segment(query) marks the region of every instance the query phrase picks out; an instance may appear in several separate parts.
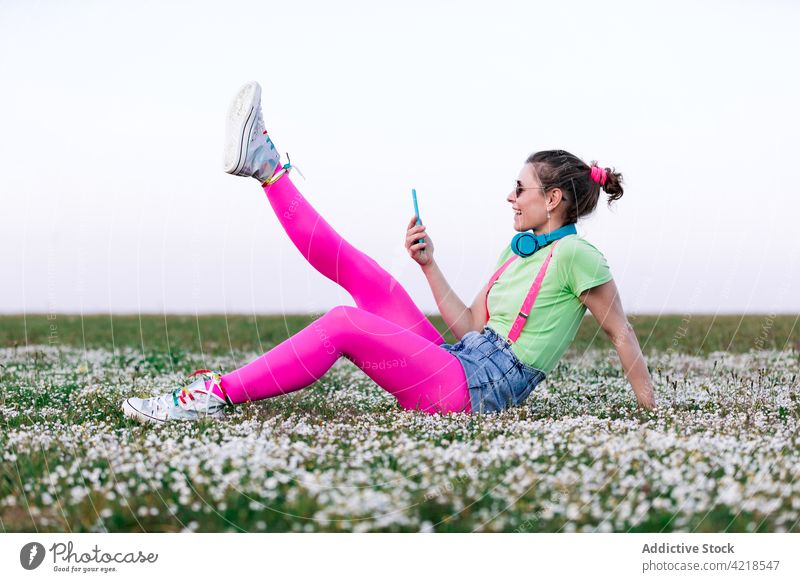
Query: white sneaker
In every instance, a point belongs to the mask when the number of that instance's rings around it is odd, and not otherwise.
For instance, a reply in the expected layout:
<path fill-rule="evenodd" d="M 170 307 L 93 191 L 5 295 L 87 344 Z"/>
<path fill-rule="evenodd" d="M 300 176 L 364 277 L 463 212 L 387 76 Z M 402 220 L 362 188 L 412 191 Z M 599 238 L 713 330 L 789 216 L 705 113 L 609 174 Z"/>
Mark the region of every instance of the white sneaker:
<path fill-rule="evenodd" d="M 266 131 L 262 116 L 260 103 L 261 87 L 256 81 L 246 83 L 241 87 L 230 105 L 226 125 L 226 140 L 224 154 L 224 171 L 232 175 L 254 177 L 262 183 L 271 178 L 280 165 L 280 156 Z"/>
<path fill-rule="evenodd" d="M 206 370 L 200 370 L 190 375 L 202 374 L 197 380 L 172 392 L 145 399 L 137 398 L 130 398 L 124 401 L 122 408 L 125 416 L 142 422 L 161 423 L 173 420 L 196 420 L 207 417 L 220 418 L 226 405 L 232 403 L 223 389 L 224 400 L 205 387 L 206 380 L 210 380 L 222 389 L 219 373 Z"/>

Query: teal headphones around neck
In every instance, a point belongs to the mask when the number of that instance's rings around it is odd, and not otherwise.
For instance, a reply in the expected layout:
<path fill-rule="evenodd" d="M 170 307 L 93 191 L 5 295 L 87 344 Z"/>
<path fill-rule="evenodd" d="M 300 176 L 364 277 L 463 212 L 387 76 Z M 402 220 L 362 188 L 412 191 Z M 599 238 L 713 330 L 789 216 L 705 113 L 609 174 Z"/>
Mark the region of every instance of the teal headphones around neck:
<path fill-rule="evenodd" d="M 525 232 L 519 233 L 514 236 L 510 245 L 513 252 L 519 256 L 524 258 L 532 255 L 537 251 L 552 242 L 571 234 L 578 234 L 574 223 L 564 226 L 547 234 L 537 235 L 532 232 Z"/>

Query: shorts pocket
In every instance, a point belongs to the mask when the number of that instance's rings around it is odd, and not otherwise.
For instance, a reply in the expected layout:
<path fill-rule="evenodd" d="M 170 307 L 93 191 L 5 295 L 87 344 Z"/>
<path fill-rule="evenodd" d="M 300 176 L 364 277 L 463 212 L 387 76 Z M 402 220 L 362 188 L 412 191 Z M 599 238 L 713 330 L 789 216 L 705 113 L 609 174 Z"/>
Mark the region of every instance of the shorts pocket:
<path fill-rule="evenodd" d="M 470 390 L 473 395 L 473 400 L 477 400 L 478 406 L 473 408 L 482 413 L 495 412 L 499 412 L 508 408 L 513 405 L 512 396 L 507 387 L 509 385 L 501 381 L 493 380 L 481 384 Z"/>
<path fill-rule="evenodd" d="M 530 395 L 535 388 L 544 380 L 545 376 L 543 371 L 530 367 L 520 362 L 518 365 L 519 372 L 521 376 L 518 385 L 515 398 L 518 404 L 522 404 Z"/>
<path fill-rule="evenodd" d="M 524 403 L 530 395 L 537 384 L 533 380 L 528 382 L 522 382 L 515 392 L 515 396 L 516 404 L 520 405 Z"/>
<path fill-rule="evenodd" d="M 497 412 L 523 404 L 535 388 L 546 377 L 541 370 L 529 367 L 510 357 L 505 356 L 496 358 L 482 366 L 476 366 L 474 370 L 475 374 L 472 380 L 470 391 L 474 411 L 483 412 Z"/>

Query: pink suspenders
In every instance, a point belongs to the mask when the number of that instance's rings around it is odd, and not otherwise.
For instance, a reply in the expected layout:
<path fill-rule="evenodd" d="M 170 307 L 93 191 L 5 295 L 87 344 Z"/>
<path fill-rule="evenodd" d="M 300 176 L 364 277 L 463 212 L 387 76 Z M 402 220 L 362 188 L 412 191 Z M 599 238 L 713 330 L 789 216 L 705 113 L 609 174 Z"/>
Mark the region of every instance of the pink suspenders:
<path fill-rule="evenodd" d="M 538 273 L 531 287 L 509 332 L 508 337 L 509 343 L 515 342 L 518 338 L 526 322 L 542 284 L 543 279 L 548 267 L 554 248 L 558 241 L 552 243 L 550 251 Z M 485 304 L 487 315 L 487 322 L 489 321 L 488 296 L 492 286 L 508 266 L 511 263 L 519 257 L 515 253 L 494 273 L 489 282 L 485 299 Z"/>

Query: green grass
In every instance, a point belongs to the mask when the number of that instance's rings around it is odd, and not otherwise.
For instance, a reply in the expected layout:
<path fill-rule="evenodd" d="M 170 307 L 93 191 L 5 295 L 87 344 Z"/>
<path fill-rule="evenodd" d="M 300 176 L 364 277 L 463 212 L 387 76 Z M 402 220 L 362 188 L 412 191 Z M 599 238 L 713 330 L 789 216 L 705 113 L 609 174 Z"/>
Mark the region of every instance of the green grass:
<path fill-rule="evenodd" d="M 59 345 L 90 348 L 130 347 L 148 353 L 153 352 L 155 358 L 179 357 L 182 352 L 217 353 L 231 351 L 265 351 L 311 323 L 314 316 L 304 315 L 260 316 L 228 315 L 223 316 L 95 315 L 90 316 L 29 314 L 25 316 L 0 316 L 0 347 L 30 344 Z M 753 349 L 773 350 L 800 349 L 800 326 L 796 315 L 722 315 L 689 315 L 630 315 L 629 320 L 634 327 L 643 350 L 670 350 L 682 353 L 706 355 L 717 350 L 743 354 Z M 611 345 L 594 318 L 586 316 L 571 347 L 578 352 L 591 348 L 607 349 Z M 456 340 L 439 316 L 431 316 L 430 320 L 450 344 Z"/>
<path fill-rule="evenodd" d="M 631 317 L 651 369 L 659 405 L 657 413 L 638 411 L 613 349 L 592 318 L 586 318 L 570 351 L 524 405 L 498 415 L 433 417 L 404 409 L 347 360 L 312 386 L 281 397 L 237 406 L 226 420 L 153 427 L 125 419 L 118 405 L 126 396 L 155 394 L 177 387 L 186 373 L 204 366 L 228 371 L 262 353 L 311 322 L 311 316 L 272 317 L 89 316 L 0 316 L 0 531 L 356 531 L 551 531 L 696 531 L 700 532 L 799 531 L 800 512 L 793 504 L 800 478 L 800 453 L 796 440 L 800 423 L 798 333 L 795 316 L 710 317 L 706 316 Z M 643 516 L 630 513 L 638 507 L 650 507 Z M 431 319 L 444 332 L 441 319 Z"/>

